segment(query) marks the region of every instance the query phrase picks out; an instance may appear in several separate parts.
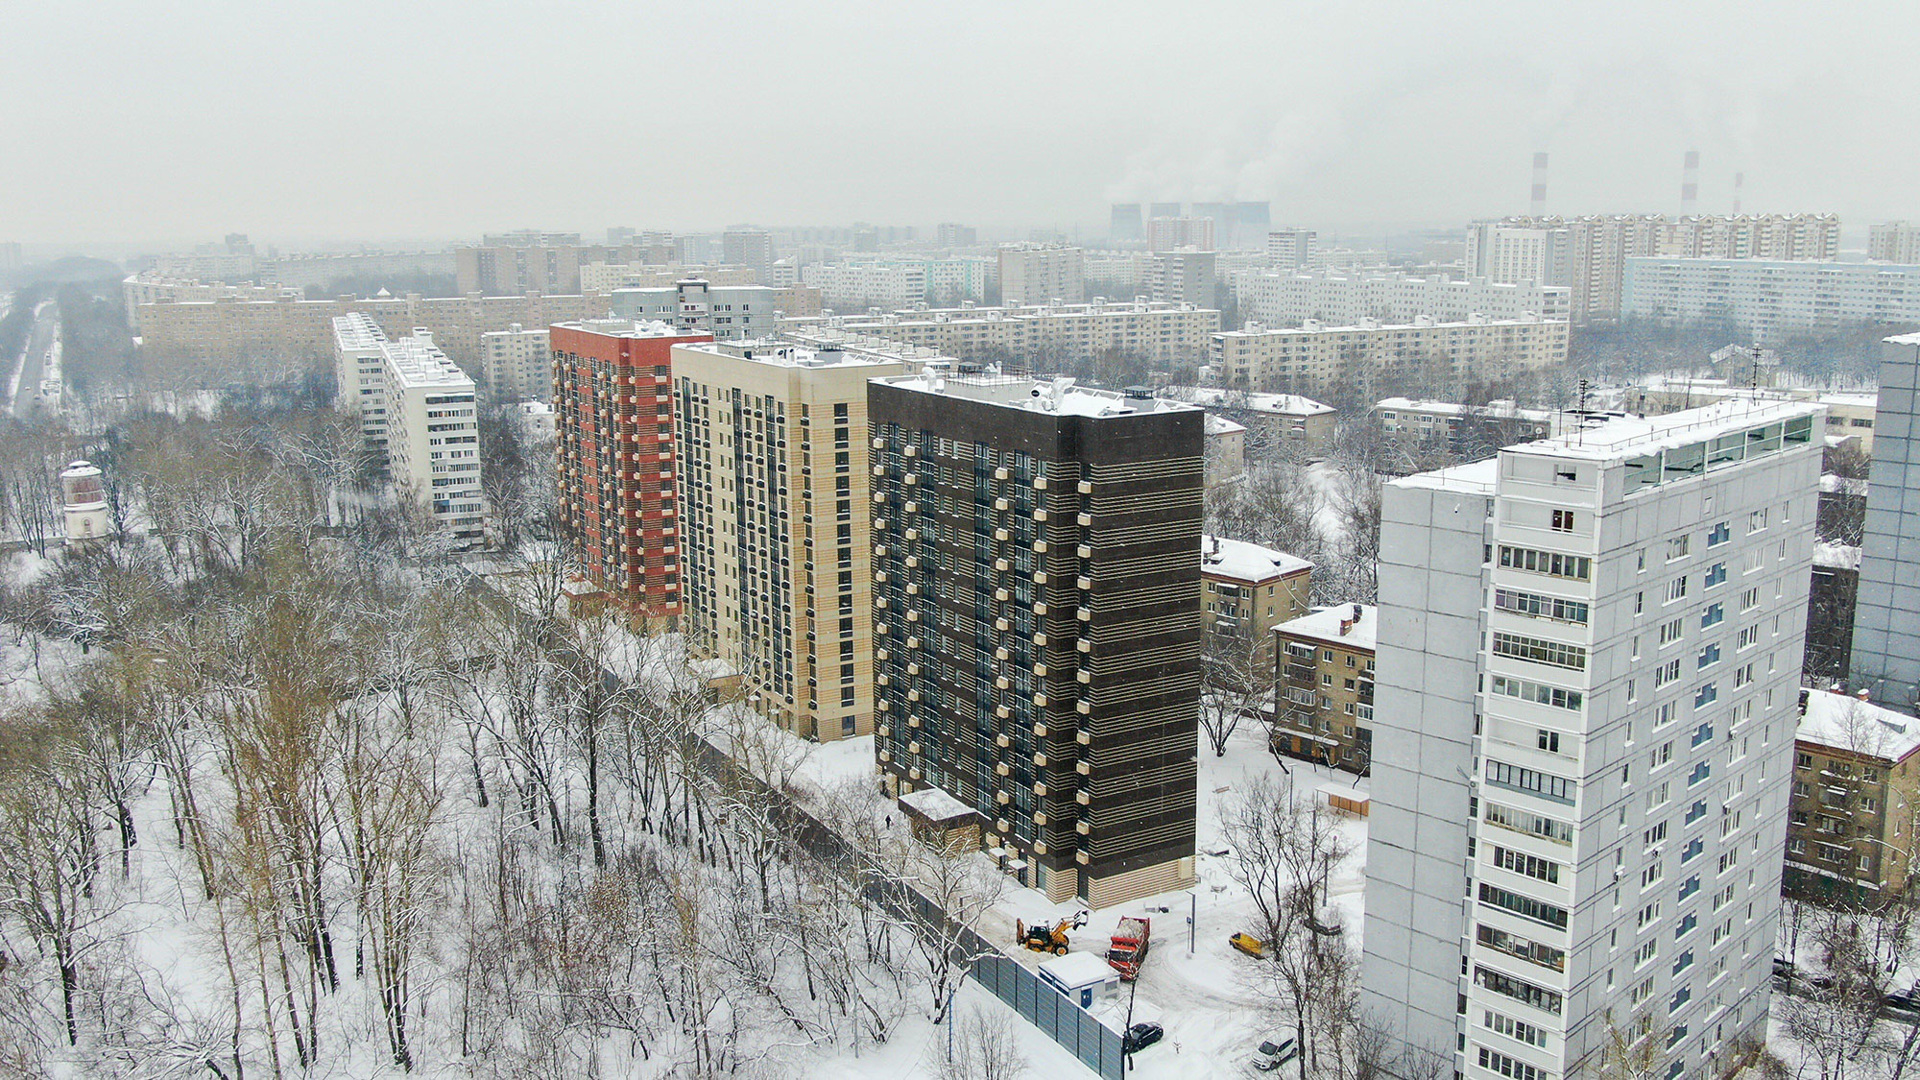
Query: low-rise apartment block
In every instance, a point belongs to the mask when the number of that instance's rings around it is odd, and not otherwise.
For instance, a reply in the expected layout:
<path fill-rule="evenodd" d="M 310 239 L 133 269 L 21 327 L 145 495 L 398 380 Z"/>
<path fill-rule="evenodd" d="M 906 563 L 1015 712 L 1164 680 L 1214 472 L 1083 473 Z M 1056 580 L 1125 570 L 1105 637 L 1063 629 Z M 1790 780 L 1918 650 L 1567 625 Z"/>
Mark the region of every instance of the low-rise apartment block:
<path fill-rule="evenodd" d="M 1279 624 L 1272 632 L 1277 642 L 1277 678 L 1274 721 L 1270 730 L 1271 747 L 1276 753 L 1364 775 L 1370 772 L 1373 749 L 1373 720 L 1377 609 L 1364 604 L 1342 604 L 1320 609 Z"/>
<path fill-rule="evenodd" d="M 1425 276 L 1389 271 L 1351 273 L 1319 272 L 1265 272 L 1241 274 L 1235 284 L 1243 316 L 1273 327 L 1298 326 L 1310 320 L 1326 325 L 1353 325 L 1365 319 L 1404 324 L 1420 318 L 1457 323 L 1478 315 L 1490 319 L 1518 319 L 1531 316 L 1546 319 L 1569 318 L 1569 288 L 1555 285 L 1499 282 L 1485 277 L 1457 280 L 1437 275 Z"/>
<path fill-rule="evenodd" d="M 1299 395 L 1259 393 L 1211 387 L 1170 387 L 1162 389 L 1161 396 L 1197 404 L 1215 414 L 1231 419 L 1247 428 L 1246 449 L 1253 459 L 1312 457 L 1331 449 L 1339 412 L 1329 405 Z"/>
<path fill-rule="evenodd" d="M 925 348 L 964 360 L 1016 357 L 1038 365 L 1087 358 L 1109 350 L 1140 354 L 1162 364 L 1202 362 L 1206 359 L 1210 338 L 1221 326 L 1218 309 L 1144 302 L 1107 302 L 996 308 L 972 307 L 903 311 L 875 317 L 838 316 L 819 320 L 788 320 L 786 325 L 803 330 L 820 325 Z"/>
<path fill-rule="evenodd" d="M 1798 261 L 1698 258 L 1634 258 L 1626 260 L 1621 309 L 1624 316 L 1665 321 L 1723 318 L 1749 329 L 1758 341 L 1777 340 L 1786 330 L 1866 324 L 1904 324 L 1920 322 L 1920 265 L 1868 262 Z"/>
<path fill-rule="evenodd" d="M 1364 323 L 1346 327 L 1326 327 L 1314 322 L 1297 329 L 1269 329 L 1256 323 L 1243 330 L 1212 334 L 1211 360 L 1216 379 L 1229 387 L 1264 392 L 1331 394 L 1365 389 L 1383 380 L 1405 379 L 1424 374 L 1443 379 L 1493 379 L 1566 362 L 1569 324 L 1565 321 L 1533 319 L 1501 320 L 1474 319 L 1463 322 L 1395 324 Z"/>
<path fill-rule="evenodd" d="M 1208 654 L 1228 659 L 1234 667 L 1269 683 L 1275 668 L 1274 628 L 1308 612 L 1313 564 L 1307 560 L 1262 545 L 1205 534 L 1201 546 L 1203 602 L 1201 621 Z"/>
<path fill-rule="evenodd" d="M 1920 823 L 1920 719 L 1875 705 L 1864 698 L 1822 690 L 1803 690 L 1795 751 L 1783 884 L 1787 894 L 1836 905 L 1869 905 L 1912 897 L 1915 825 Z"/>
<path fill-rule="evenodd" d="M 1554 433 L 1557 414 L 1549 410 L 1519 408 L 1512 400 L 1501 400 L 1478 406 L 1394 397 L 1379 401 L 1372 412 L 1382 435 L 1410 455 L 1417 456 L 1431 449 L 1460 460 L 1473 460 L 1493 455 L 1502 447 L 1548 437 Z"/>

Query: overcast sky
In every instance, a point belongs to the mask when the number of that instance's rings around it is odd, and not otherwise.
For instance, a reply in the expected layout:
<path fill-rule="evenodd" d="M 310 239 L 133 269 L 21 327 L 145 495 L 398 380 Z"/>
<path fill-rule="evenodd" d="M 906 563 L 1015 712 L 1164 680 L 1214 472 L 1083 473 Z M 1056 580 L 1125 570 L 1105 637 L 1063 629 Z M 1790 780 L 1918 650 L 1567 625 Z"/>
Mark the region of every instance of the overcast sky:
<path fill-rule="evenodd" d="M 1271 199 L 1274 219 L 1348 230 L 1436 225 L 1527 209 L 1531 152 L 1552 154 L 1548 207 L 1555 212 L 1678 211 L 1681 156 L 1702 151 L 1701 209 L 1730 210 L 1734 172 L 1746 173 L 1746 210 L 1835 210 L 1852 235 L 1877 219 L 1920 216 L 1920 5 L 1909 0 L 1690 2 L 1221 3 L 773 2 L 310 3 L 77 1 L 9 5 L 1 28 L 0 241 L 156 243 L 214 239 L 231 230 L 285 246 L 354 239 L 451 238 L 522 226 L 598 233 L 608 225 L 700 231 L 730 224 L 970 222 L 1001 231 L 1046 226 L 1102 232 L 1111 200 Z"/>

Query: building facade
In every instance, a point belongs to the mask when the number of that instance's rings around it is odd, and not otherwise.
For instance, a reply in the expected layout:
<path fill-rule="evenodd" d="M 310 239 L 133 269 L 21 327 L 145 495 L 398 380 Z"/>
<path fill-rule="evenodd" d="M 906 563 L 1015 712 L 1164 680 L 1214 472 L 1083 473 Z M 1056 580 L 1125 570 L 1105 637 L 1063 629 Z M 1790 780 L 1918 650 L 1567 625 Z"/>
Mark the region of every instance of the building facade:
<path fill-rule="evenodd" d="M 1345 604 L 1320 609 L 1279 624 L 1269 634 L 1276 642 L 1276 690 L 1269 745 L 1275 753 L 1363 775 L 1370 773 L 1372 754 L 1377 609 L 1369 605 Z"/>
<path fill-rule="evenodd" d="M 981 814 L 1007 868 L 1056 901 L 1076 896 L 1100 908 L 1192 884 L 1196 802 L 1200 628 L 1202 412 L 1192 406 L 1073 387 L 1070 381 L 934 373 L 871 382 L 877 695 L 876 752 L 888 786 L 898 794 L 935 786 Z"/>
<path fill-rule="evenodd" d="M 687 333 L 707 334 L 718 340 L 740 340 L 772 337 L 779 327 L 775 289 L 761 285 L 716 286 L 699 279 L 683 280 L 670 287 L 619 289 L 608 297 L 614 318 L 665 322 Z"/>
<path fill-rule="evenodd" d="M 1068 360 L 1088 358 L 1103 352 L 1138 353 L 1160 364 L 1197 363 L 1207 358 L 1210 341 L 1221 325 L 1218 309 L 1139 302 L 1105 302 L 1008 308 L 968 307 L 906 311 L 871 317 L 837 317 L 821 320 L 785 320 L 786 327 L 805 330 L 818 325 L 916 346 L 965 360 L 1018 358 L 1043 366 Z"/>
<path fill-rule="evenodd" d="M 1547 410 L 1518 408 L 1513 401 L 1500 401 L 1472 407 L 1450 402 L 1417 401 L 1406 398 L 1386 398 L 1377 403 L 1372 413 L 1382 435 L 1417 460 L 1425 450 L 1438 450 L 1459 460 L 1470 460 L 1489 456 L 1505 446 L 1550 437 L 1556 426 L 1556 414 Z"/>
<path fill-rule="evenodd" d="M 1185 304 L 1197 307 L 1205 307 L 1214 304 L 1217 280 L 1217 254 L 1209 250 L 1178 250 L 1155 254 L 1152 258 L 1149 294 L 1153 302 L 1167 304 Z"/>
<path fill-rule="evenodd" d="M 1815 689 L 1803 691 L 1796 740 L 1783 887 L 1789 895 L 1838 906 L 1869 906 L 1912 896 L 1915 813 L 1920 810 L 1920 721 L 1853 696 Z"/>
<path fill-rule="evenodd" d="M 1854 686 L 1867 689 L 1875 703 L 1908 713 L 1920 708 L 1920 551 L 1920 493 L 1920 447 L 1915 427 L 1916 394 L 1920 392 L 1920 333 L 1884 338 L 1875 421 L 1876 450 L 1869 468 L 1869 485 L 1861 551 L 1851 660 Z"/>
<path fill-rule="evenodd" d="M 1235 421 L 1248 429 L 1244 444 L 1250 460 L 1297 460 L 1323 454 L 1331 448 L 1339 413 L 1333 407 L 1300 395 L 1256 393 L 1212 387 L 1163 387 L 1161 396 L 1200 405 L 1211 413 Z"/>
<path fill-rule="evenodd" d="M 1003 245 L 998 252 L 1001 302 L 1008 307 L 1061 303 L 1076 304 L 1086 300 L 1083 254 L 1080 248 L 1031 243 Z"/>
<path fill-rule="evenodd" d="M 1876 223 L 1871 228 L 1866 256 L 1871 260 L 1909 265 L 1920 265 L 1920 225 L 1904 221 Z"/>
<path fill-rule="evenodd" d="M 1203 535 L 1201 547 L 1203 602 L 1201 620 L 1203 639 L 1210 654 L 1232 659 L 1234 666 L 1260 675 L 1263 681 L 1271 682 L 1275 658 L 1274 628 L 1308 612 L 1313 564 L 1307 560 L 1260 545 L 1213 535 Z"/>
<path fill-rule="evenodd" d="M 1436 275 L 1423 276 L 1391 271 L 1351 274 L 1323 272 L 1245 274 L 1237 279 L 1236 292 L 1244 315 L 1272 327 L 1296 326 L 1310 320 L 1330 325 L 1355 324 L 1364 319 L 1404 323 L 1420 318 L 1458 322 L 1477 316 L 1493 319 L 1538 318 L 1563 321 L 1569 317 L 1569 291 L 1565 286 L 1501 283 L 1482 277 L 1459 281 Z"/>
<path fill-rule="evenodd" d="M 1156 253 L 1188 248 L 1205 251 L 1216 251 L 1216 222 L 1210 216 L 1170 216 L 1152 218 L 1147 225 L 1148 249 Z"/>
<path fill-rule="evenodd" d="M 694 646 L 739 671 L 755 708 L 795 735 L 823 741 L 872 732 L 872 560 L 867 379 L 906 374 L 908 363 L 864 353 L 767 344 L 710 343 L 673 347 L 676 470 L 679 480 L 683 626 Z"/>
<path fill-rule="evenodd" d="M 1216 379 L 1229 387 L 1260 392 L 1331 394 L 1342 388 L 1363 390 L 1387 381 L 1426 378 L 1444 385 L 1465 378 L 1492 379 L 1560 364 L 1566 360 L 1570 325 L 1565 321 L 1533 319 L 1503 320 L 1476 319 L 1451 323 L 1377 324 L 1330 328 L 1313 322 L 1296 329 L 1268 329 L 1256 322 L 1245 329 L 1212 334 L 1212 363 Z"/>
<path fill-rule="evenodd" d="M 1669 1077 L 1722 1075 L 1739 1061 L 1741 1041 L 1764 1036 L 1775 937 L 1820 454 L 1818 405 L 1740 401 L 1653 419 L 1621 418 L 1559 438 L 1505 449 L 1496 459 L 1390 482 L 1383 499 L 1379 676 L 1361 1002 L 1410 1045 L 1443 1054 L 1464 1078 L 1591 1075 L 1609 1069 Z"/>
<path fill-rule="evenodd" d="M 481 336 L 481 375 L 477 381 L 485 388 L 490 403 L 499 404 L 551 397 L 553 372 L 548 330 L 544 327 L 530 329 L 514 322 L 503 330 L 483 332 Z"/>
<path fill-rule="evenodd" d="M 711 335 L 689 332 L 660 321 L 596 320 L 554 324 L 549 330 L 552 356 L 560 519 L 573 564 L 591 583 L 616 598 L 635 617 L 659 625 L 678 620 L 682 596 L 680 520 L 674 461 L 674 390 L 671 376 L 672 346 L 711 341 Z"/>
<path fill-rule="evenodd" d="M 1269 231 L 1266 248 L 1270 264 L 1281 272 L 1293 272 L 1307 270 L 1316 265 L 1318 253 L 1317 233 L 1313 230 L 1291 227 Z"/>
<path fill-rule="evenodd" d="M 1852 324 L 1895 324 L 1920 322 L 1920 265 L 1817 261 L 1633 258 L 1627 260 L 1622 297 L 1622 315 L 1667 322 L 1721 317 L 1749 329 L 1757 341 L 1772 341 L 1791 329 L 1836 327 Z"/>

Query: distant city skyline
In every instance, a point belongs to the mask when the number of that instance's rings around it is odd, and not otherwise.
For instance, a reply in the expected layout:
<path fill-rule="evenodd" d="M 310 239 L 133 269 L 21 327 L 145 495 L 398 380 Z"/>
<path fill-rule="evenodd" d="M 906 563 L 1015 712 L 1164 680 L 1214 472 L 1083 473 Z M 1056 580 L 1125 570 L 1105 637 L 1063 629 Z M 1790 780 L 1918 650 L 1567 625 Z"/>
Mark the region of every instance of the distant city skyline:
<path fill-rule="evenodd" d="M 1700 210 L 1729 211 L 1738 171 L 1746 211 L 1833 211 L 1849 222 L 1920 216 L 1908 178 L 1920 169 L 1920 142 L 1887 136 L 1920 129 L 1920 75 L 1910 65 L 1874 62 L 1878 45 L 1920 33 L 1920 8 L 1886 2 L 1830 7 L 1631 3 L 1560 11 L 1547 23 L 1519 3 L 1163 6 L 1133 3 L 1086 9 L 743 3 L 718 11 L 562 4 L 533 19 L 518 10 L 463 9 L 458 20 L 358 1 L 260 17 L 235 3 L 164 9 L 110 0 L 82 20 L 53 4 L 13 11 L 14 61 L 0 71 L 0 91 L 31 106 L 7 118 L 12 153 L 0 158 L 0 238 L 30 243 L 152 243 L 244 231 L 269 244 L 466 235 L 527 225 L 594 231 L 613 225 L 696 231 L 738 222 L 965 222 L 1001 232 L 1046 226 L 1103 235 L 1111 201 L 1271 199 L 1275 220 L 1336 226 L 1443 225 L 1527 210 L 1533 152 L 1551 153 L 1547 212 L 1679 212 L 1682 155 L 1700 150 Z M 645 65 L 584 61 L 648 41 L 699 42 L 699 47 L 645 48 Z"/>

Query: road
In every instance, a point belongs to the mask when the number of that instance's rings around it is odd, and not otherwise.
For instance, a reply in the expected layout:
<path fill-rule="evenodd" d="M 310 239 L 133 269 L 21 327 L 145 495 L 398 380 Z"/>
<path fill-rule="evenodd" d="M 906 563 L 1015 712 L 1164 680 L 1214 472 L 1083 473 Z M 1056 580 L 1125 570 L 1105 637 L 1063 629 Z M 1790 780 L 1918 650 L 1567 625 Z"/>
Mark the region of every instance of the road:
<path fill-rule="evenodd" d="M 45 411 L 46 402 L 40 391 L 50 353 L 55 344 L 59 326 L 59 310 L 56 302 L 50 299 L 41 302 L 34 310 L 35 320 L 23 357 L 16 358 L 10 373 L 10 408 L 13 416 L 24 419 L 39 415 Z"/>

